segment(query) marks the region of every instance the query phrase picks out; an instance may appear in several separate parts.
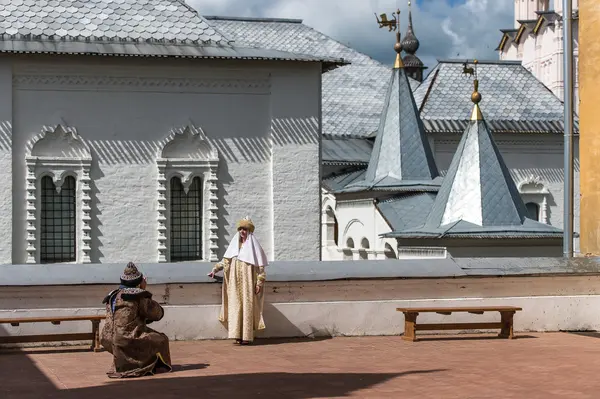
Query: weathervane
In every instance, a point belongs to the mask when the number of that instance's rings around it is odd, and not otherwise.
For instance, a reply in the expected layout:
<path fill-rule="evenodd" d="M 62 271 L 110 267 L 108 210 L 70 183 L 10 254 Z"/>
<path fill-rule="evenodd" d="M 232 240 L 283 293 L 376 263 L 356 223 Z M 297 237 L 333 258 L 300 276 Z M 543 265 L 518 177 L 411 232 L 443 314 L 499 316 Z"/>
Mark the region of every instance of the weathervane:
<path fill-rule="evenodd" d="M 380 28 L 388 27 L 389 31 L 396 31 L 396 42 L 393 49 L 397 52 L 396 60 L 394 65 L 394 69 L 402 68 L 404 67 L 401 56 L 402 48 L 400 37 L 400 22 L 399 20 L 400 12 L 399 8 L 396 12 L 392 13 L 393 20 L 388 20 L 387 15 L 384 13 L 379 16 L 375 15 Z"/>
<path fill-rule="evenodd" d="M 477 72 L 477 68 L 478 60 L 474 58 L 473 63 L 473 67 L 470 67 L 467 59 L 463 65 L 463 70 L 462 74 L 466 76 L 470 76 L 474 77 L 474 90 L 471 96 L 471 100 L 474 104 L 473 113 L 472 111 L 471 120 L 475 121 L 483 119 L 479 106 L 482 97 L 478 90 L 479 88 L 479 82 Z"/>
<path fill-rule="evenodd" d="M 392 16 L 393 20 L 388 20 L 386 13 L 380 14 L 379 18 L 375 12 L 375 15 L 380 28 L 388 27 L 389 31 L 394 31 L 399 30 L 399 19 L 400 11 L 398 8 L 397 12 L 393 13 L 392 12 Z"/>

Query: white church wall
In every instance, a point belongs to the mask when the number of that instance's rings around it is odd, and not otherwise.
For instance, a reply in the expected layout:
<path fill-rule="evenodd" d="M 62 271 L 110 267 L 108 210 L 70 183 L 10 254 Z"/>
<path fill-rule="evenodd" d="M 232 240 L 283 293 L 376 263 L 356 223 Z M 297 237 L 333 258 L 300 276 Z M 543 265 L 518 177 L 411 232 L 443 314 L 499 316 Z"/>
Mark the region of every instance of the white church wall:
<path fill-rule="evenodd" d="M 562 136 L 553 136 L 547 135 L 536 137 L 520 134 L 502 134 L 502 137 L 495 137 L 496 142 L 516 184 L 520 191 L 525 202 L 536 202 L 540 208 L 540 220 L 558 228 L 563 228 L 564 190 L 563 157 L 563 141 Z M 443 175 L 448 168 L 458 145 L 459 137 L 447 135 L 438 135 L 436 139 L 436 162 Z M 574 195 L 574 231 L 579 232 L 579 167 L 578 144 L 576 140 Z M 574 238 L 574 251 L 579 253 L 579 238 Z M 529 188 L 537 189 L 533 193 Z"/>
<path fill-rule="evenodd" d="M 219 256 L 223 253 L 238 219 L 248 214 L 257 226 L 256 233 L 270 259 L 285 258 L 318 259 L 319 175 L 318 166 L 319 142 L 313 138 L 319 135 L 320 78 L 318 65 L 288 69 L 291 64 L 257 63 L 240 63 L 147 61 L 102 59 L 102 65 L 78 58 L 60 62 L 40 59 L 15 63 L 13 155 L 24 159 L 13 164 L 13 220 L 18 221 L 13 230 L 12 263 L 25 263 L 25 172 L 24 155 L 27 142 L 46 125 L 64 124 L 74 127 L 92 150 L 91 183 L 91 262 L 156 262 L 158 254 L 158 179 L 157 154 L 173 130 L 192 125 L 203 131 L 209 144 L 219 152 L 217 179 L 218 193 L 217 225 Z M 291 240 L 290 209 L 298 210 L 304 224 L 297 226 L 303 239 Z M 203 235 L 204 259 L 208 258 L 210 242 L 208 238 L 210 224 L 206 220 Z M 292 138 L 303 135 L 314 139 L 295 142 Z M 204 193 L 204 210 L 210 205 L 209 194 Z M 270 120 L 284 121 L 276 131 Z M 297 161 L 302 167 L 302 176 L 297 171 Z M 286 179 L 295 179 L 296 185 Z"/>
<path fill-rule="evenodd" d="M 3 187 L 0 192 L 0 225 L 0 264 L 11 262 L 13 227 L 12 210 L 13 200 L 10 188 L 12 185 L 12 171 L 13 167 L 12 144 L 13 137 L 12 132 L 12 66 L 4 57 L 0 62 L 0 172 L 0 187 Z M 21 198 L 18 202 L 22 202 Z"/>
<path fill-rule="evenodd" d="M 273 216 L 272 220 L 274 259 L 281 260 L 319 260 L 321 250 L 321 164 L 320 144 L 321 140 L 321 67 L 316 65 L 312 68 L 278 70 L 272 77 L 271 105 L 272 169 L 272 190 L 266 194 L 272 201 Z"/>
<path fill-rule="evenodd" d="M 551 27 L 546 22 L 535 35 L 529 30 L 522 35 L 519 45 L 515 45 L 511 40 L 499 54 L 500 60 L 521 60 L 524 67 L 530 71 L 558 97 L 562 100 L 564 96 L 563 53 L 563 34 L 562 21 L 560 16 Z M 579 107 L 578 62 L 578 19 L 574 19 L 572 23 L 574 46 L 574 104 L 575 112 L 578 113 Z M 516 21 L 530 18 L 519 17 L 518 7 L 515 7 L 515 27 L 519 28 L 521 24 Z M 556 1 L 553 10 L 562 13 L 562 1 Z M 574 0 L 573 5 L 574 10 L 578 9 L 578 2 Z M 538 19 L 536 14 L 533 19 Z"/>
<path fill-rule="evenodd" d="M 390 227 L 375 206 L 372 199 L 341 201 L 337 199 L 335 213 L 339 227 L 338 244 L 335 250 L 329 246 L 329 250 L 324 251 L 325 260 L 361 260 L 398 258 L 396 239 L 385 239 L 378 236 L 391 231 Z M 327 198 L 324 203 L 327 207 L 332 204 L 331 200 Z"/>

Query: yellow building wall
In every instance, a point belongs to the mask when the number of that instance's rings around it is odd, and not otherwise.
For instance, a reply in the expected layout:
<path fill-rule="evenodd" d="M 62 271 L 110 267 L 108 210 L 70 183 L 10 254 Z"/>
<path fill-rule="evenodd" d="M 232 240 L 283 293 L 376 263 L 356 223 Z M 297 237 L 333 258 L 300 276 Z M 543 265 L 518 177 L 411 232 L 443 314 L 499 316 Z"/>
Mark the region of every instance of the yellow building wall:
<path fill-rule="evenodd" d="M 579 49 L 580 131 L 580 249 L 582 254 L 600 255 L 600 39 L 600 0 L 579 0 Z"/>

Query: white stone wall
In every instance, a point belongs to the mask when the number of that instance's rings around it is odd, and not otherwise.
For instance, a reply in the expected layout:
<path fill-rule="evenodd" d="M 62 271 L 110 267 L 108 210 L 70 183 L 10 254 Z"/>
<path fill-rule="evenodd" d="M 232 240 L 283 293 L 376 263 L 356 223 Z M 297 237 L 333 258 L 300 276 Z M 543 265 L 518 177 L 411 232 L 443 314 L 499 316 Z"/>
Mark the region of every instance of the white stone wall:
<path fill-rule="evenodd" d="M 600 295 L 577 295 L 573 296 L 540 296 L 493 298 L 461 298 L 443 299 L 311 302 L 281 303 L 265 303 L 265 328 L 257 337 L 373 336 L 398 335 L 404 333 L 404 318 L 402 313 L 394 311 L 398 307 L 509 306 L 518 306 L 524 309 L 514 315 L 514 333 L 531 332 L 554 332 L 568 330 L 595 331 L 600 329 L 600 317 L 597 309 L 600 304 Z M 152 328 L 164 333 L 172 340 L 226 339 L 228 334 L 218 319 L 220 305 L 193 305 L 189 306 L 165 306 L 165 317 L 160 321 L 152 324 Z M 92 331 L 90 322 L 68 322 L 56 326 L 49 323 L 39 323 L 21 324 L 18 328 L 0 324 L 0 336 L 71 333 L 84 333 Z M 38 309 L 0 310 L 0 318 L 65 316 L 103 314 L 103 308 L 47 308 Z M 424 312 L 418 316 L 418 323 L 499 322 L 499 314 L 490 312 L 483 315 L 474 315 L 466 313 L 454 313 L 448 316 Z M 448 332 L 433 331 L 427 334 L 443 334 Z M 45 343 L 54 346 L 58 343 Z"/>
<path fill-rule="evenodd" d="M 322 136 L 321 121 L 321 68 L 314 68 L 308 72 L 301 74 L 294 70 L 281 71 L 271 78 L 273 86 L 271 101 L 272 172 L 271 177 L 272 181 L 271 190 L 265 193 L 272 201 L 272 221 L 274 258 L 278 260 L 316 260 L 320 258 L 321 227 L 321 162 L 320 145 Z"/>
<path fill-rule="evenodd" d="M 525 68 L 526 68 L 543 83 L 558 97 L 562 100 L 564 96 L 563 53 L 563 34 L 562 19 L 559 18 L 552 27 L 544 25 L 535 36 L 528 32 L 524 33 L 518 45 L 512 42 L 508 43 L 499 55 L 500 60 L 520 60 Z M 515 28 L 520 28 L 518 20 L 537 19 L 535 11 L 541 8 L 533 2 L 522 0 L 515 0 Z M 574 46 L 574 104 L 575 112 L 578 113 L 579 105 L 578 60 L 578 20 L 572 20 Z M 550 8 L 562 15 L 562 0 L 551 0 Z M 573 0 L 573 10 L 578 10 L 578 0 Z"/>
<path fill-rule="evenodd" d="M 91 258 L 92 264 L 129 261 L 157 262 L 158 171 L 156 157 L 172 130 L 193 126 L 202 130 L 208 143 L 219 152 L 217 225 L 219 256 L 223 254 L 238 219 L 249 214 L 257 226 L 256 234 L 270 259 L 296 259 L 315 260 L 319 259 L 319 171 L 318 167 L 320 127 L 320 66 L 316 64 L 207 62 L 102 59 L 102 65 L 96 60 L 76 58 L 58 60 L 46 57 L 14 60 L 14 95 L 2 100 L 1 121 L 13 119 L 13 158 L 12 185 L 7 181 L 5 187 L 12 187 L 12 212 L 5 206 L 0 212 L 0 221 L 5 221 L 7 211 L 15 223 L 13 229 L 3 229 L 2 242 L 10 244 L 0 246 L 0 263 L 26 263 L 25 202 L 25 153 L 27 143 L 47 125 L 65 124 L 75 128 L 91 149 Z M 13 80 L 10 67 L 0 68 L 0 84 L 3 88 Z M 5 172 L 10 166 L 10 154 L 6 156 L 0 139 L 0 166 Z M 294 221 L 303 239 L 292 239 Z M 209 247 L 208 232 L 204 231 L 203 247 Z M 209 201 L 209 195 L 204 193 L 205 211 Z M 287 121 L 280 124 L 276 133 L 273 127 L 277 121 Z M 295 140 L 301 134 L 314 139 Z M 10 173 L 0 175 L 0 179 L 10 178 Z M 207 231 L 210 225 L 207 220 L 203 226 Z M 9 86 L 2 93 L 11 93 Z"/>
<path fill-rule="evenodd" d="M 3 187 L 0 191 L 0 232 L 0 263 L 10 263 L 13 239 L 13 222 L 12 213 L 13 199 L 11 194 L 12 178 L 13 161 L 12 148 L 13 135 L 12 106 L 12 66 L 4 57 L 0 61 L 0 187 Z"/>
<path fill-rule="evenodd" d="M 338 201 L 334 209 L 338 224 L 338 247 L 329 246 L 324 253 L 323 260 L 351 260 L 386 259 L 386 243 L 393 249 L 393 256 L 397 257 L 397 245 L 395 239 L 385 239 L 378 236 L 392 231 L 375 206 L 372 199 L 364 199 L 366 200 Z M 332 205 L 331 200 L 327 199 L 323 202 L 325 207 Z"/>

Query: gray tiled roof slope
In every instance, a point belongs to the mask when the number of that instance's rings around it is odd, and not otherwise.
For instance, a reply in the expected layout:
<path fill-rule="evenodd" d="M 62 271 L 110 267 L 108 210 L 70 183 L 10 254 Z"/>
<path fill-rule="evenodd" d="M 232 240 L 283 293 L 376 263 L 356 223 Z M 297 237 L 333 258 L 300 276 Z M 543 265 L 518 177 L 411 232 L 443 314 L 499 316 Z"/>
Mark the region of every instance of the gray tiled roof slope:
<path fill-rule="evenodd" d="M 215 29 L 193 9 L 180 0 L 2 0 L 0 4 L 0 53 L 35 53 L 81 55 L 234 59 L 322 62 L 325 70 L 341 63 L 329 57 L 316 57 L 269 49 L 232 47 L 229 39 Z"/>
<path fill-rule="evenodd" d="M 324 138 L 322 141 L 322 162 L 328 164 L 345 163 L 358 164 L 366 166 L 368 164 L 372 150 L 372 144 L 371 140 L 365 139 L 353 139 L 349 138 L 345 139 L 328 139 Z"/>
<path fill-rule="evenodd" d="M 553 237 L 562 237 L 562 230 L 527 218 L 527 211 L 517 188 L 484 120 L 468 121 L 468 126 L 462 137 L 424 226 L 413 230 L 392 232 L 390 236 L 407 238 L 468 236 L 504 238 L 515 237 L 530 238 L 546 236 Z"/>
<path fill-rule="evenodd" d="M 181 0 L 8 0 L 0 1 L 0 32 L 4 40 L 11 39 L 80 40 L 105 41 L 169 41 L 182 44 L 205 44 L 226 45 L 228 40 L 214 29 L 190 7 Z"/>
<path fill-rule="evenodd" d="M 478 64 L 479 89 L 483 96 L 481 105 L 485 112 L 486 120 L 493 132 L 554 133 L 563 133 L 563 102 L 518 62 L 485 61 Z M 462 74 L 463 66 L 460 60 L 441 61 L 431 72 L 425 80 L 415 91 L 415 99 L 420 110 L 424 125 L 428 132 L 448 132 L 463 133 L 472 109 L 470 98 L 473 78 Z M 578 129 L 578 118 L 575 119 L 575 128 Z"/>
<path fill-rule="evenodd" d="M 388 223 L 393 231 L 399 231 L 417 228 L 423 226 L 434 202 L 436 197 L 435 193 L 406 193 L 387 200 L 379 202 L 376 206 L 383 217 Z"/>
<path fill-rule="evenodd" d="M 315 56 L 341 58 L 352 63 L 324 74 L 322 80 L 323 99 L 322 104 L 323 134 L 327 136 L 340 137 L 374 137 L 379 124 L 379 119 L 384 105 L 385 95 L 389 83 L 391 67 L 386 66 L 306 25 L 302 24 L 300 20 L 237 18 L 206 16 L 205 18 L 218 30 L 234 40 L 237 45 L 254 46 Z M 420 84 L 413 79 L 408 79 L 413 90 Z M 394 56 L 392 49 L 394 43 L 390 43 L 390 62 Z"/>
<path fill-rule="evenodd" d="M 389 85 L 377 135 L 366 174 L 364 180 L 347 186 L 346 191 L 381 189 L 399 189 L 403 187 L 410 187 L 413 191 L 416 186 L 424 188 L 430 186 L 430 191 L 437 191 L 440 182 L 432 182 L 439 174 L 429 142 L 419 116 L 404 67 L 392 70 L 392 78 Z"/>
<path fill-rule="evenodd" d="M 364 175 L 366 171 L 366 168 L 357 168 L 354 170 L 349 172 L 341 173 L 336 173 L 328 176 L 323 179 L 323 186 L 327 189 L 333 192 L 337 192 L 342 189 L 347 185 L 355 181 L 364 179 Z"/>

